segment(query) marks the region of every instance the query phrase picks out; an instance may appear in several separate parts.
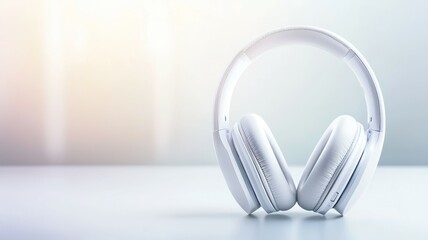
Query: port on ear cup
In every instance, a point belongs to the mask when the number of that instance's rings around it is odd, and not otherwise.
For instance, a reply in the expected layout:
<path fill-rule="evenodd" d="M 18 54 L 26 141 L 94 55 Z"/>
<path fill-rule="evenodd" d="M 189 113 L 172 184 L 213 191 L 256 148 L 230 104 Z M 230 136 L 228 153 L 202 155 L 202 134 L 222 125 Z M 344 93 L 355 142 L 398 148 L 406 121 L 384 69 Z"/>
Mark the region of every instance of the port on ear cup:
<path fill-rule="evenodd" d="M 284 158 L 267 124 L 258 116 L 253 113 L 242 118 L 234 127 L 232 131 L 233 142 L 256 195 L 261 205 L 267 213 L 281 210 L 286 210 L 292 207 L 296 201 L 296 190 L 295 185 Z"/>
<path fill-rule="evenodd" d="M 297 189 L 297 200 L 299 205 L 306 210 L 318 211 L 324 200 L 323 197 L 327 195 L 332 185 L 343 169 L 355 168 L 360 158 L 366 142 L 366 135 L 362 126 L 351 116 L 344 115 L 335 119 L 326 130 L 314 149 L 304 170 Z M 349 181 L 352 171 L 347 171 L 349 176 L 340 178 L 344 181 Z M 354 151 L 362 151 L 357 153 Z"/>

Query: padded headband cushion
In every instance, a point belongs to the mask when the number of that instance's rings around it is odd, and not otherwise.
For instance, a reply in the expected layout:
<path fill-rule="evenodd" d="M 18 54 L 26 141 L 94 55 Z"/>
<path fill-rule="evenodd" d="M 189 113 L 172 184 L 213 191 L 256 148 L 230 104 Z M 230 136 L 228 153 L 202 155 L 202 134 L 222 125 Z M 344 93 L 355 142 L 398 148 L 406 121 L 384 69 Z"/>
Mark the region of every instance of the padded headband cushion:
<path fill-rule="evenodd" d="M 248 149 L 256 162 L 259 165 L 255 167 L 261 170 L 260 178 L 264 178 L 263 182 L 267 183 L 265 189 L 273 198 L 271 201 L 276 210 L 286 210 L 292 207 L 296 201 L 296 190 L 295 185 L 285 160 L 280 149 L 269 128 L 262 118 L 254 114 L 249 115 L 245 116 L 239 121 L 239 128 L 241 132 L 241 135 L 248 145 Z"/>
<path fill-rule="evenodd" d="M 320 139 L 311 155 L 300 180 L 297 191 L 297 196 L 298 204 L 303 208 L 307 210 L 314 210 L 320 199 L 326 189 L 336 170 L 341 163 L 348 151 L 350 151 L 354 140 L 359 130 L 359 124 L 353 117 L 344 115 L 337 118 L 331 123 Z"/>

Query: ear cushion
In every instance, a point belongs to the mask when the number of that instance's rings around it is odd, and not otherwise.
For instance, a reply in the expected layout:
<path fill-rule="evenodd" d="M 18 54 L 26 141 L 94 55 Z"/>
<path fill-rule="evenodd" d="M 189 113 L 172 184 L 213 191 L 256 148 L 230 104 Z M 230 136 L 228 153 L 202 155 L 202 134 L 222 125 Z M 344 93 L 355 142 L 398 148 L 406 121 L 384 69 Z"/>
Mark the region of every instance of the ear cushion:
<path fill-rule="evenodd" d="M 297 191 L 297 196 L 298 204 L 303 208 L 307 210 L 314 210 L 332 178 L 336 170 L 343 160 L 349 151 L 352 151 L 353 142 L 356 141 L 361 125 L 351 116 L 344 115 L 335 119 L 329 126 L 320 139 L 311 155 L 300 180 Z"/>
<path fill-rule="evenodd" d="M 254 114 L 250 114 L 242 118 L 234 127 L 232 136 L 234 143 L 243 143 L 241 144 L 235 144 L 238 153 L 256 194 L 263 208 L 268 212 L 286 210 L 292 207 L 296 201 L 296 189 L 293 180 L 281 151 L 269 128 L 262 118 Z M 269 200 L 274 209 L 269 209 L 268 204 L 263 202 L 263 198 Z"/>

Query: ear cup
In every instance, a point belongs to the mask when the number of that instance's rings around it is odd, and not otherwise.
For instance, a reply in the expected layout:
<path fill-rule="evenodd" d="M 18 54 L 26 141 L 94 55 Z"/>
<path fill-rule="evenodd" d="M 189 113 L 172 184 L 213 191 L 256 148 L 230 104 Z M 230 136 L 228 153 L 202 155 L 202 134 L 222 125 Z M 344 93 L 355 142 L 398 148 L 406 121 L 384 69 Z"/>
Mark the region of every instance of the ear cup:
<path fill-rule="evenodd" d="M 363 151 L 362 145 L 364 145 L 366 136 L 363 129 L 362 125 L 356 121 L 353 117 L 345 115 L 337 118 L 333 121 L 324 133 L 313 151 L 305 168 L 298 186 L 297 193 L 297 200 L 299 205 L 306 210 L 312 210 L 316 211 L 324 200 L 322 197 L 329 191 L 328 186 L 332 186 L 333 176 L 337 176 L 343 167 L 343 164 L 349 164 L 357 162 L 362 154 L 352 154 L 352 151 Z M 350 155 L 357 159 L 348 159 Z"/>
<path fill-rule="evenodd" d="M 261 205 L 267 213 L 281 210 L 286 210 L 292 207 L 296 201 L 296 188 L 284 158 L 272 133 L 266 123 L 258 116 L 253 113 L 242 118 L 234 127 L 232 133 L 233 142 L 256 195 Z"/>

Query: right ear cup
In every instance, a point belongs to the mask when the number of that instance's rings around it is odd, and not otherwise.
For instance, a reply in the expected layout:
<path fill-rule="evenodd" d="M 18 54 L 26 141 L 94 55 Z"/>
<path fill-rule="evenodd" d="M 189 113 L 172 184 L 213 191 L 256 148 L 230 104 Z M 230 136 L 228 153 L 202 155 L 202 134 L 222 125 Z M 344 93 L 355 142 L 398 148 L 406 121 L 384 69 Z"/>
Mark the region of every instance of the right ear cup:
<path fill-rule="evenodd" d="M 297 196 L 298 204 L 303 208 L 307 210 L 312 210 L 318 212 L 324 201 L 330 201 L 330 199 L 324 200 L 325 196 L 329 193 L 331 187 L 335 182 L 341 172 L 342 174 L 342 169 L 351 169 L 343 172 L 346 176 L 344 181 L 349 181 L 345 179 L 350 178 L 363 152 L 367 137 L 361 124 L 356 121 L 352 116 L 340 116 L 333 121 L 324 133 L 311 155 L 300 180 L 297 191 Z M 320 211 L 322 214 L 325 210 Z"/>
<path fill-rule="evenodd" d="M 296 188 L 289 170 L 281 151 L 269 128 L 262 118 L 254 114 L 251 114 L 244 117 L 234 125 L 232 132 L 232 139 L 240 159 L 256 195 L 263 209 L 268 213 L 281 210 L 288 210 L 296 203 Z"/>

